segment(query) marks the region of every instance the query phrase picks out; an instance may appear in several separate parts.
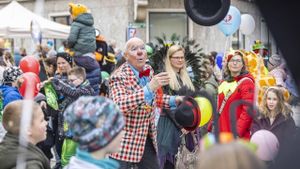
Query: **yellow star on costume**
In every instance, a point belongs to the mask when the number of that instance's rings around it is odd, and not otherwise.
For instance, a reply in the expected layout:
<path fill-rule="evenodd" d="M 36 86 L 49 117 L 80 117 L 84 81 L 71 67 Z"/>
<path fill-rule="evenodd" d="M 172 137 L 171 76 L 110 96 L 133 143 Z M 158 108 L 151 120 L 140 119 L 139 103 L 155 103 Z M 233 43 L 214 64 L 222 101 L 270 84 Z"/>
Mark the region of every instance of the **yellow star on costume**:
<path fill-rule="evenodd" d="M 236 81 L 230 82 L 225 81 L 223 82 L 222 82 L 220 86 L 218 88 L 218 92 L 219 94 L 224 93 L 224 94 L 226 97 L 229 92 L 230 90 L 231 92 L 235 91 L 236 87 L 237 87 L 237 83 Z"/>

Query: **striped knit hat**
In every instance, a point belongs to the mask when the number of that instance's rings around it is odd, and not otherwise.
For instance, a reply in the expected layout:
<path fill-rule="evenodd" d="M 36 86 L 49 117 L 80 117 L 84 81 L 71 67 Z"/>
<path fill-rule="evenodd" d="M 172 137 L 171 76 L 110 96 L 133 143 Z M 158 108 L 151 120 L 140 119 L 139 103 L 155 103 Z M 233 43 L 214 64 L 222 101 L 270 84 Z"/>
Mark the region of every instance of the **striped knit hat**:
<path fill-rule="evenodd" d="M 65 120 L 68 124 L 69 128 L 73 135 L 73 139 L 79 143 L 79 149 L 84 151 L 91 152 L 101 149 L 109 144 L 122 130 L 125 124 L 124 118 L 117 105 L 111 100 L 107 98 L 99 96 L 82 96 L 74 102 L 69 106 L 67 108 L 64 113 Z"/>

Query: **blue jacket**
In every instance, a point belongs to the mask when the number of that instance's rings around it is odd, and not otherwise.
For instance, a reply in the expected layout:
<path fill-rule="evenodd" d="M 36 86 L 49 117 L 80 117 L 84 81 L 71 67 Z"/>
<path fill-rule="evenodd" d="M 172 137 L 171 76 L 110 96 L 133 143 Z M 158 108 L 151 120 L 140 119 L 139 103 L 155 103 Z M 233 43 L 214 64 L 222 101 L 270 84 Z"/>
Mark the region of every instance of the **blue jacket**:
<path fill-rule="evenodd" d="M 16 100 L 22 100 L 23 98 L 20 94 L 17 88 L 15 87 L 10 86 L 6 85 L 1 85 L 0 88 L 1 92 L 2 90 L 3 104 L 3 108 L 9 103 Z"/>
<path fill-rule="evenodd" d="M 14 57 L 15 65 L 18 66 L 19 66 L 20 61 L 22 58 L 22 56 L 17 52 L 14 53 Z"/>
<path fill-rule="evenodd" d="M 100 85 L 102 79 L 101 78 L 101 72 L 100 68 L 97 68 L 90 72 L 87 72 L 86 77 L 88 81 L 89 79 L 90 84 L 94 90 L 95 94 L 95 95 L 99 95 L 100 90 L 99 86 L 100 88 L 99 84 Z"/>
<path fill-rule="evenodd" d="M 75 19 L 71 25 L 71 30 L 68 39 L 68 45 L 71 49 L 71 50 L 75 52 L 75 56 L 81 56 L 84 54 L 88 53 L 95 52 L 96 48 L 96 41 L 95 28 L 93 27 L 94 21 L 92 15 L 88 13 L 85 13 L 80 15 Z"/>

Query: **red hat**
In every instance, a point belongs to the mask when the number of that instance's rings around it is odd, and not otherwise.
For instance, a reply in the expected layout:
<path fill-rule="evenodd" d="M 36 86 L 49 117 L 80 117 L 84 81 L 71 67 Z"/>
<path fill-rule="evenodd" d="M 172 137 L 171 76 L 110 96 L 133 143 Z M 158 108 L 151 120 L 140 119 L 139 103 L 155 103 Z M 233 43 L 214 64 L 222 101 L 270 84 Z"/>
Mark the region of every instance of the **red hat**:
<path fill-rule="evenodd" d="M 200 113 L 200 109 L 196 101 L 192 97 L 186 96 L 183 100 L 182 102 L 177 108 L 175 112 L 175 118 L 178 123 L 179 124 L 185 129 L 189 131 L 194 131 L 199 125 L 201 120 Z"/>
<path fill-rule="evenodd" d="M 228 56 L 227 54 L 227 62 L 229 62 L 234 55 L 233 54 L 229 54 Z"/>
<path fill-rule="evenodd" d="M 243 53 L 241 51 L 237 50 L 235 51 L 233 52 L 235 53 L 231 53 L 227 55 L 227 62 L 229 62 L 232 58 L 232 57 L 236 55 L 240 55 L 242 58 L 243 60 Z"/>

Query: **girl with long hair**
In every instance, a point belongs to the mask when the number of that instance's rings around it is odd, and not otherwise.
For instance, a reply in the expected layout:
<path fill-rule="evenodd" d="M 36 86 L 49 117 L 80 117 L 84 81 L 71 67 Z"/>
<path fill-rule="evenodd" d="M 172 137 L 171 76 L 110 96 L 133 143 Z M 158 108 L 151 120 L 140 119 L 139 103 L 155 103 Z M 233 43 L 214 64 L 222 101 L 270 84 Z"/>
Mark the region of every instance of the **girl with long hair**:
<path fill-rule="evenodd" d="M 278 139 L 280 146 L 284 147 L 285 146 L 287 145 L 287 141 L 294 135 L 296 130 L 296 126 L 294 121 L 292 117 L 292 111 L 284 100 L 283 91 L 278 87 L 269 87 L 265 92 L 262 102 L 260 106 L 260 113 L 258 119 L 253 122 L 251 129 L 251 134 L 252 134 L 258 130 L 263 129 L 269 130 L 270 131 L 275 134 L 275 135 Z"/>

